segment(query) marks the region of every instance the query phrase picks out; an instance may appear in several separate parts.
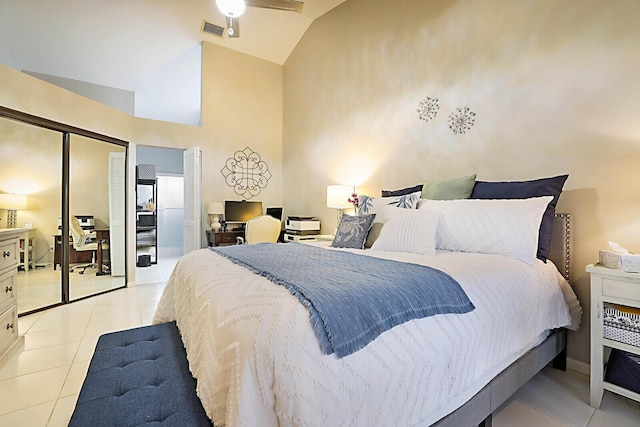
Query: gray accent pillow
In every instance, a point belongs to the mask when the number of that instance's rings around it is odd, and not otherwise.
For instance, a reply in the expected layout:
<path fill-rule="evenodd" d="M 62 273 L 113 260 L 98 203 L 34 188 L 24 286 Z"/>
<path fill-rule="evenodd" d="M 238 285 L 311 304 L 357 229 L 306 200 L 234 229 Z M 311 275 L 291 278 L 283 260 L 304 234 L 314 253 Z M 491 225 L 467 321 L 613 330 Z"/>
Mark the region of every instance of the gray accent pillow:
<path fill-rule="evenodd" d="M 376 214 L 366 214 L 354 216 L 343 215 L 337 229 L 336 234 L 332 243 L 331 246 L 337 248 L 346 248 L 363 249 L 368 234 Z"/>
<path fill-rule="evenodd" d="M 471 195 L 475 185 L 476 174 L 450 179 L 437 181 L 425 181 L 422 190 L 421 198 L 435 200 L 445 200 L 468 199 Z"/>
<path fill-rule="evenodd" d="M 371 248 L 379 236 L 384 223 L 380 222 L 374 222 L 372 225 L 365 242 L 365 249 L 367 249 Z"/>

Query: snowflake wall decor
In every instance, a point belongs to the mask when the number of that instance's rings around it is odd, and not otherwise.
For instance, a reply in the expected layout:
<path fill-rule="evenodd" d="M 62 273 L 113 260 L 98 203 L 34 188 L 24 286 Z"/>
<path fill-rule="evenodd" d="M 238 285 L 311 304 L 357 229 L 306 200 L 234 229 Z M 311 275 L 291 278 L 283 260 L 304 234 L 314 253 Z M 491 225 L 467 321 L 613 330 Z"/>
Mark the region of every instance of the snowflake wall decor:
<path fill-rule="evenodd" d="M 228 158 L 224 168 L 220 171 L 225 178 L 227 185 L 234 188 L 235 193 L 241 196 L 246 200 L 260 194 L 262 188 L 266 188 L 269 180 L 272 176 L 268 169 L 267 163 L 261 160 L 260 155 L 248 147 L 243 150 L 236 152 L 232 158 Z"/>
<path fill-rule="evenodd" d="M 433 98 L 427 97 L 420 101 L 417 109 L 419 120 L 422 120 L 426 122 L 435 118 L 440 108 L 438 98 Z"/>
<path fill-rule="evenodd" d="M 455 111 L 450 114 L 448 119 L 449 127 L 453 132 L 455 134 L 463 134 L 471 128 L 475 123 L 475 117 L 476 113 L 470 111 L 469 107 L 457 107 Z"/>

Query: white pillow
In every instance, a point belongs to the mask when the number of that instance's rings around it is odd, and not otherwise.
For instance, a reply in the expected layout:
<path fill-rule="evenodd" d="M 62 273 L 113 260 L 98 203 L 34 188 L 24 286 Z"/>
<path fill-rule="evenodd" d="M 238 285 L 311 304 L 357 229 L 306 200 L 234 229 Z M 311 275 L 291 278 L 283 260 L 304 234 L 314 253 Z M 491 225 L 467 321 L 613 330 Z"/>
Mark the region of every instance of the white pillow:
<path fill-rule="evenodd" d="M 429 210 L 403 209 L 392 206 L 388 206 L 383 211 L 382 216 L 384 223 L 379 236 L 371 248 L 373 250 L 407 252 L 428 255 L 435 255 L 436 243 L 435 238 L 438 221 L 440 214 L 437 212 Z"/>
<path fill-rule="evenodd" d="M 546 196 L 526 199 L 485 200 L 481 199 L 447 200 L 424 200 L 419 210 L 425 209 L 440 212 L 441 214 L 436 235 L 436 248 L 440 249 L 456 251 L 506 255 L 533 265 L 536 258 L 540 223 L 547 206 L 554 197 Z"/>

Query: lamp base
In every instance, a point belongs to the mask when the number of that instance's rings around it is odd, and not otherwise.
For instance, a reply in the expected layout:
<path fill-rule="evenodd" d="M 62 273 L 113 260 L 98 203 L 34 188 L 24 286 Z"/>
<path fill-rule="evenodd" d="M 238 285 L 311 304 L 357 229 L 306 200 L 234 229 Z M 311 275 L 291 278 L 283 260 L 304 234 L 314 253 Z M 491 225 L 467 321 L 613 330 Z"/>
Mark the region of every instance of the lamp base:
<path fill-rule="evenodd" d="M 17 211 L 13 209 L 9 209 L 8 211 L 7 220 L 7 228 L 16 228 L 17 220 Z"/>
<path fill-rule="evenodd" d="M 338 208 L 337 211 L 337 221 L 336 228 L 340 223 L 342 218 L 345 213 L 345 210 L 341 208 Z"/>
<path fill-rule="evenodd" d="M 219 222 L 219 218 L 216 214 L 215 216 L 214 214 L 213 219 L 211 226 L 213 232 L 220 232 L 220 231 L 222 227 L 221 223 Z"/>

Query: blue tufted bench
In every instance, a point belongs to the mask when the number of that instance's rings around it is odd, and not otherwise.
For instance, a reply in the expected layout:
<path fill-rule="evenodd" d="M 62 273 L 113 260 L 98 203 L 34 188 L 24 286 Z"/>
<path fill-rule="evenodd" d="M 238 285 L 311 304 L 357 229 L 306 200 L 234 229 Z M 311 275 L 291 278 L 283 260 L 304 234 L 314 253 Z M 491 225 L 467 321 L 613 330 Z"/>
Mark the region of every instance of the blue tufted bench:
<path fill-rule="evenodd" d="M 195 392 L 196 383 L 189 370 L 185 352 L 175 321 L 102 335 L 99 339 L 69 425 L 78 427 L 95 426 L 212 426 Z"/>

